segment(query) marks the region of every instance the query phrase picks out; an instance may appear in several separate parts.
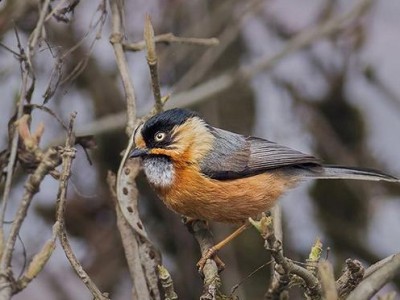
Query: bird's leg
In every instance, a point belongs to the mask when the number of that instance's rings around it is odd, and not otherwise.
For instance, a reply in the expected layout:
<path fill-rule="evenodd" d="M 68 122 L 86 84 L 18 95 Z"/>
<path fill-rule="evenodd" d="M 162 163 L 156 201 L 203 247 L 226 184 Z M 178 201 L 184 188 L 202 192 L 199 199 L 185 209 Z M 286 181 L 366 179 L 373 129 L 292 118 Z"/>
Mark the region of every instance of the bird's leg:
<path fill-rule="evenodd" d="M 194 222 L 199 221 L 200 221 L 199 219 L 183 216 L 182 217 L 182 221 L 188 229 L 190 233 L 194 234 L 193 226 Z M 225 265 L 223 261 L 216 255 L 215 254 L 213 258 L 216 264 L 219 271 L 220 273 L 225 267 Z M 203 221 L 205 224 L 208 231 L 208 222 L 203 220 Z"/>
<path fill-rule="evenodd" d="M 215 254 L 227 244 L 233 240 L 237 237 L 250 226 L 250 223 L 247 221 L 237 229 L 231 234 L 223 240 L 209 249 L 204 253 L 202 257 L 197 264 L 199 271 L 202 271 L 207 260 L 214 256 Z M 222 261 L 218 258 L 219 262 L 222 263 L 222 268 L 224 268 L 224 265 Z M 221 265 L 216 261 L 217 265 L 219 265 L 218 267 L 220 270 Z"/>

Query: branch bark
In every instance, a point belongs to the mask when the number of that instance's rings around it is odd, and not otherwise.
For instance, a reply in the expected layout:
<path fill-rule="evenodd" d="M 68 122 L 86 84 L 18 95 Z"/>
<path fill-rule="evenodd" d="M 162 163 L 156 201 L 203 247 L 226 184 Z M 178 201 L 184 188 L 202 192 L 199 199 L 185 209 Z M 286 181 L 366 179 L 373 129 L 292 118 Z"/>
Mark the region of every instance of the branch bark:
<path fill-rule="evenodd" d="M 312 299 L 320 299 L 322 293 L 320 284 L 318 279 L 308 270 L 302 267 L 295 264 L 290 260 L 286 258 L 283 254 L 282 243 L 276 237 L 274 233 L 274 229 L 272 219 L 273 218 L 263 215 L 259 221 L 250 220 L 255 228 L 258 230 L 265 241 L 264 247 L 270 252 L 276 263 L 282 270 L 281 274 L 285 276 L 296 275 L 304 281 L 304 286 L 306 291 L 306 295 Z"/>
<path fill-rule="evenodd" d="M 400 253 L 393 256 L 387 261 L 379 268 L 377 269 L 361 282 L 350 294 L 346 300 L 359 300 L 370 299 L 374 295 L 387 283 L 392 280 L 395 275 L 400 273 Z"/>
<path fill-rule="evenodd" d="M 203 281 L 204 285 L 202 297 L 201 295 L 200 300 L 213 300 L 222 293 L 218 290 L 221 286 L 221 281 L 218 272 L 218 268 L 216 262 L 212 259 L 208 259 L 202 271 L 204 277 Z M 214 246 L 214 244 L 211 232 L 209 230 L 206 222 L 201 220 L 195 220 L 189 223 L 190 228 L 189 229 L 193 234 L 200 247 L 201 253 L 202 255 L 206 254 L 208 250 Z"/>

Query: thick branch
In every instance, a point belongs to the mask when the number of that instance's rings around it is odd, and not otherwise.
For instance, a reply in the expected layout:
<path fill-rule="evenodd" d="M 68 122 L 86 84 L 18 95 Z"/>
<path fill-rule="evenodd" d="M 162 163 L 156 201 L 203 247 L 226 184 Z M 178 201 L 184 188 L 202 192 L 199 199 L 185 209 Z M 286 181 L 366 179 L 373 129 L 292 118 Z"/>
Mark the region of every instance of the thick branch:
<path fill-rule="evenodd" d="M 203 294 L 200 299 L 203 300 L 208 300 L 215 299 L 219 292 L 219 289 L 221 285 L 221 281 L 218 272 L 218 268 L 216 262 L 212 259 L 208 259 L 206 263 L 203 268 L 204 284 Z M 202 255 L 206 254 L 210 248 L 214 246 L 212 235 L 208 228 L 206 221 L 196 220 L 188 223 L 191 227 L 190 230 L 193 234 L 200 247 Z"/>
<path fill-rule="evenodd" d="M 178 299 L 178 295 L 176 294 L 171 276 L 168 271 L 164 266 L 160 265 L 158 267 L 158 275 L 160 279 L 161 284 L 164 290 L 164 296 L 165 300 L 176 300 Z"/>
<path fill-rule="evenodd" d="M 350 292 L 354 290 L 363 279 L 365 270 L 361 263 L 357 260 L 347 259 L 345 269 L 343 273 L 340 277 L 336 282 L 336 288 L 338 292 L 340 299 L 346 299 Z"/>
<path fill-rule="evenodd" d="M 395 254 L 397 255 L 392 256 L 390 260 L 384 263 L 381 267 L 377 269 L 360 283 L 350 294 L 346 300 L 359 300 L 370 299 L 374 295 L 387 283 L 392 280 L 394 276 L 400 272 L 400 254 Z"/>

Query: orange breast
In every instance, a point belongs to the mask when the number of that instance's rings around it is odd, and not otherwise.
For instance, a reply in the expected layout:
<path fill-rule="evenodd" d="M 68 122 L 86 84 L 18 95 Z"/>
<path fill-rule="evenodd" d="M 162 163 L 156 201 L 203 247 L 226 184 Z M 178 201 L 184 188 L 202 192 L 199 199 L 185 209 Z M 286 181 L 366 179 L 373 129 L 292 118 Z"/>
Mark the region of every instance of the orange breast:
<path fill-rule="evenodd" d="M 175 178 L 171 188 L 157 190 L 160 197 L 168 207 L 178 213 L 189 217 L 213 221 L 232 223 L 237 223 L 246 220 L 272 208 L 273 206 L 286 189 L 292 186 L 294 182 L 288 181 L 288 178 L 275 171 L 241 179 L 228 180 L 222 181 L 210 179 L 204 176 L 197 170 L 196 166 L 186 166 L 184 167 L 175 166 Z"/>

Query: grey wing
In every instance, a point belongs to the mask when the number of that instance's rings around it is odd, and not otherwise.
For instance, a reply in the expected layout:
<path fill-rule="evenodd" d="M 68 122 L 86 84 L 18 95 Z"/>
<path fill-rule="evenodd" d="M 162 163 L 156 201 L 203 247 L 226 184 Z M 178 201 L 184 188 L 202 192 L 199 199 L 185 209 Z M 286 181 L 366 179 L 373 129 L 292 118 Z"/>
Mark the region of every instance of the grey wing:
<path fill-rule="evenodd" d="M 266 172 L 266 171 L 285 167 L 291 167 L 299 169 L 320 166 L 319 161 L 314 157 L 275 143 L 263 139 L 252 137 L 245 137 L 241 135 L 215 128 L 212 128 L 212 132 L 216 138 L 215 141 L 213 151 L 204 158 L 201 165 L 201 171 L 206 175 L 214 179 L 225 180 L 246 177 Z"/>

